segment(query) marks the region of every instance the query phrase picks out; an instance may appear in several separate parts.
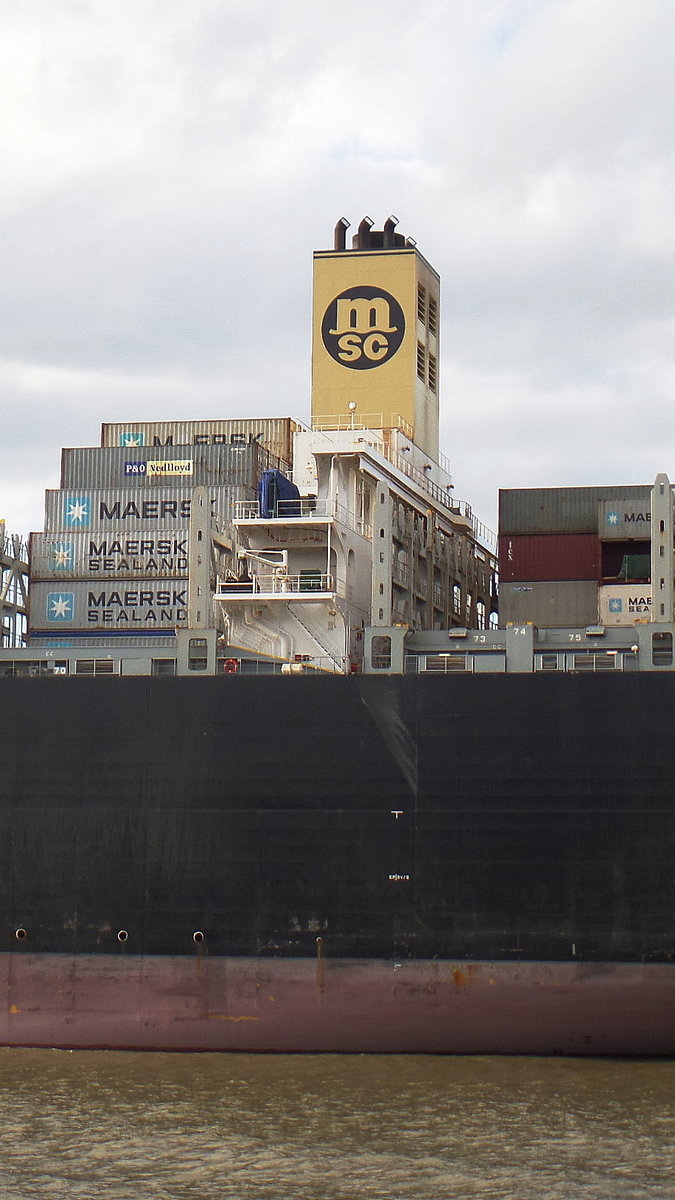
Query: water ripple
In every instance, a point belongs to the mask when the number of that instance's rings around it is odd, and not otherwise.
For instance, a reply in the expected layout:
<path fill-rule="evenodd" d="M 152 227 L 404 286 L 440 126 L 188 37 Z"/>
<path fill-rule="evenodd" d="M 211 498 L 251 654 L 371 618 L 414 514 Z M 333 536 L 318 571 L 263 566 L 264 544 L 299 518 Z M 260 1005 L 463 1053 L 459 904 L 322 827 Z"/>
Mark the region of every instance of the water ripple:
<path fill-rule="evenodd" d="M 605 1200 L 653 1200 L 673 1196 L 675 1061 L 648 1061 L 366 1056 L 181 1055 L 0 1049 L 0 1200 L 63 1200 L 190 1200 L 356 1200 Z"/>

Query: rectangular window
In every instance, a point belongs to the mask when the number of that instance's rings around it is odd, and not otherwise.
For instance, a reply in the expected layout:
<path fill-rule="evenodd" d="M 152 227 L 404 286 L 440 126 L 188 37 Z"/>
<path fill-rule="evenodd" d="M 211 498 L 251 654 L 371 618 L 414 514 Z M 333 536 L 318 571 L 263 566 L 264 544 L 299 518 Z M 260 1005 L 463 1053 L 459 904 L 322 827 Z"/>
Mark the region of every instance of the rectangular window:
<path fill-rule="evenodd" d="M 546 671 L 556 671 L 559 669 L 558 658 L 558 654 L 554 653 L 542 653 L 538 658 L 537 666 L 539 670 Z"/>
<path fill-rule="evenodd" d="M 189 638 L 188 663 L 188 669 L 191 671 L 206 671 L 208 663 L 208 655 L 207 642 L 205 638 Z"/>
<path fill-rule="evenodd" d="M 426 381 L 426 353 L 424 344 L 418 341 L 417 346 L 417 375 L 422 381 Z"/>
<path fill-rule="evenodd" d="M 424 669 L 429 672 L 438 672 L 447 673 L 460 672 L 464 673 L 473 669 L 473 660 L 465 653 L 452 652 L 433 655 L 426 655 Z"/>
<path fill-rule="evenodd" d="M 116 664 L 112 659 L 93 660 L 77 659 L 74 672 L 78 675 L 95 675 L 112 674 L 117 673 Z"/>
<path fill-rule="evenodd" d="M 418 285 L 417 296 L 417 311 L 418 319 L 424 323 L 426 320 L 426 293 L 425 289 L 422 285 Z"/>
<path fill-rule="evenodd" d="M 371 646 L 371 665 L 373 669 L 387 669 L 391 668 L 392 652 L 391 637 L 386 635 L 377 635 L 372 637 Z"/>
<path fill-rule="evenodd" d="M 655 666 L 672 666 L 673 660 L 673 636 L 671 632 L 665 631 L 652 634 L 652 664 Z"/>
<path fill-rule="evenodd" d="M 436 299 L 430 296 L 428 304 L 428 324 L 429 332 L 436 337 L 438 333 L 438 304 Z"/>
<path fill-rule="evenodd" d="M 591 652 L 583 654 L 574 654 L 572 657 L 572 667 L 574 671 L 592 671 L 613 670 L 617 669 L 617 664 L 618 660 L 617 655 L 607 652 L 600 652 L 594 653 Z"/>
<path fill-rule="evenodd" d="M 162 676 L 175 675 L 175 670 L 176 664 L 174 659 L 152 659 L 152 676 Z"/>

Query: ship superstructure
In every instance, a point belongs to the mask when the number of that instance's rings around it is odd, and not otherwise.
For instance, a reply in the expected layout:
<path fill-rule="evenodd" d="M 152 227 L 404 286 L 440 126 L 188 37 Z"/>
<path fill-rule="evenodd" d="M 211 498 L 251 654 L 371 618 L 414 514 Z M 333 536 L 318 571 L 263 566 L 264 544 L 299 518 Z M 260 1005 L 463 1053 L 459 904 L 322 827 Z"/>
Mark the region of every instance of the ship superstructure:
<path fill-rule="evenodd" d="M 334 249 L 315 253 L 311 421 L 307 426 L 290 418 L 104 424 L 100 447 L 63 449 L 60 489 L 47 493 L 44 533 L 32 535 L 29 643 L 63 649 L 78 644 L 94 649 L 113 643 L 168 649 L 189 630 L 207 643 L 207 660 L 255 658 L 344 674 L 362 670 L 366 629 L 395 626 L 418 632 L 463 627 L 485 629 L 496 623 L 496 541 L 455 494 L 447 460 L 438 451 L 440 308 L 438 275 L 390 217 L 380 232 L 364 217 L 349 251 L 345 244 L 346 221 L 337 223 Z"/>
<path fill-rule="evenodd" d="M 486 629 L 496 622 L 495 537 L 475 519 L 469 505 L 456 499 L 448 462 L 438 451 L 440 310 L 439 277 L 410 239 L 397 232 L 394 217 L 379 231 L 364 217 L 348 250 L 345 219 L 337 223 L 333 249 L 314 253 L 311 427 L 293 433 L 293 491 L 235 505 L 233 518 L 242 577 L 252 583 L 248 592 L 235 578 L 217 589 L 217 601 L 230 645 L 291 660 L 302 658 L 339 671 L 362 670 L 364 629 L 394 625 L 416 631 L 464 627 Z"/>

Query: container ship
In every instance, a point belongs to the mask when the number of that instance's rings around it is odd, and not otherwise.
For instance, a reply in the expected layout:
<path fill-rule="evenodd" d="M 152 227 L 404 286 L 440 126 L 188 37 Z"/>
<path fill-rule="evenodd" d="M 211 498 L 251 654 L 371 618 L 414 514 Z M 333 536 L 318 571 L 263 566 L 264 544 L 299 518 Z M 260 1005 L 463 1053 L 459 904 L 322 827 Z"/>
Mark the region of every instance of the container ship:
<path fill-rule="evenodd" d="M 348 249 L 344 218 L 335 227 L 333 249 L 315 252 L 311 422 L 279 417 L 104 424 L 99 448 L 64 448 L 60 488 L 46 493 L 44 528 L 24 543 L 2 534 L 0 689 L 2 712 L 0 904 L 3 919 L 1 1045 L 236 1051 L 671 1055 L 675 1050 L 675 800 L 675 747 L 667 729 L 675 701 L 672 488 L 665 474 L 643 487 L 524 489 L 501 492 L 498 541 L 456 493 L 438 442 L 440 283 L 437 273 L 390 217 L 379 231 L 364 217 Z"/>

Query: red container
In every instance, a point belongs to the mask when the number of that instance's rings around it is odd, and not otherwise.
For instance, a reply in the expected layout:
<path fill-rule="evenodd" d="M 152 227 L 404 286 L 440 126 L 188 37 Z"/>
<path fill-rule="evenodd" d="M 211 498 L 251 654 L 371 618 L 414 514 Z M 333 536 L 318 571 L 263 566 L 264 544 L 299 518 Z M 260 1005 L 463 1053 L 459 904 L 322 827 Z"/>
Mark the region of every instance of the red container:
<path fill-rule="evenodd" d="M 499 546 L 499 562 L 500 578 L 502 582 L 600 580 L 601 558 L 601 547 L 596 533 L 570 534 L 527 534 L 523 535 L 501 534 Z"/>

